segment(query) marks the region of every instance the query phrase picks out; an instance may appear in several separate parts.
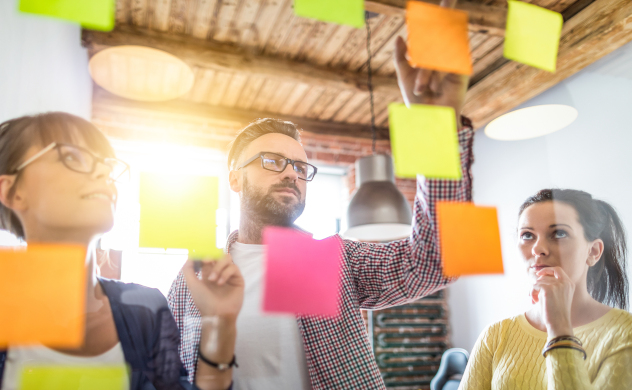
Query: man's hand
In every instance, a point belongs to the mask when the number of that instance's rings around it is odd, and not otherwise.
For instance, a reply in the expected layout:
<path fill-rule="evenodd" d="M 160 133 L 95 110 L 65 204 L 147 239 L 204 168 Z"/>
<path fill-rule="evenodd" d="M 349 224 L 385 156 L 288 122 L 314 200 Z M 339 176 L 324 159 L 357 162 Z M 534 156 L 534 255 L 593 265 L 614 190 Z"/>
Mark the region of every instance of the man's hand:
<path fill-rule="evenodd" d="M 469 77 L 466 75 L 440 72 L 427 69 L 415 68 L 410 65 L 407 56 L 407 46 L 403 38 L 398 37 L 395 43 L 394 59 L 398 82 L 404 101 L 408 107 L 412 104 L 422 104 L 446 106 L 454 108 L 457 118 L 457 123 L 460 128 L 460 117 L 468 87 Z M 442 0 L 441 5 L 445 7 L 453 7 L 457 0 Z"/>
<path fill-rule="evenodd" d="M 191 260 L 186 262 L 182 270 L 194 301 L 202 317 L 223 317 L 236 319 L 243 303 L 244 293 L 244 280 L 237 266 L 233 263 L 230 255 L 226 255 L 222 260 L 203 262 L 201 272 L 201 279 L 198 278 L 194 269 L 194 264 Z"/>

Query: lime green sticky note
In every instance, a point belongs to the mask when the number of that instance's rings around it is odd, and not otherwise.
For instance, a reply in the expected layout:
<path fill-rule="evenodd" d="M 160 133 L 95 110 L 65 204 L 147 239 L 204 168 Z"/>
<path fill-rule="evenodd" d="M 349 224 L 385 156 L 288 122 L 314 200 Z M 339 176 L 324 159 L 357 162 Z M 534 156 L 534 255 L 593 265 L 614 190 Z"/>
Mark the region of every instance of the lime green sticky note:
<path fill-rule="evenodd" d="M 437 178 L 460 179 L 462 175 L 461 171 L 460 158 L 455 110 L 450 107 L 427 105 L 412 105 L 409 109 L 405 104 L 397 103 L 391 103 L 388 108 L 389 112 L 390 138 L 396 176 L 407 178 L 415 178 L 418 173 L 430 178 Z"/>
<path fill-rule="evenodd" d="M 555 72 L 559 45 L 563 23 L 563 18 L 561 14 L 535 5 L 518 1 L 509 0 L 504 47 L 504 57 L 522 63 L 551 72 Z"/>
<path fill-rule="evenodd" d="M 358 28 L 363 27 L 365 18 L 364 4 L 364 0 L 294 0 L 294 11 L 297 16 L 319 20 L 321 21 L 347 25 Z"/>
<path fill-rule="evenodd" d="M 79 23 L 84 27 L 89 29 L 105 31 L 110 31 L 114 28 L 116 4 L 115 0 L 20 0 L 19 6 L 19 10 L 23 12 L 50 16 Z"/>
<path fill-rule="evenodd" d="M 176 248 L 189 250 L 189 259 L 203 259 L 207 258 L 218 259 L 223 256 L 223 250 L 216 247 L 216 213 L 218 208 L 219 186 L 219 181 L 217 177 L 152 173 L 142 172 L 140 179 L 140 230 L 139 243 L 140 247 L 161 248 Z"/>
<path fill-rule="evenodd" d="M 129 389 L 129 380 L 126 366 L 122 365 L 113 365 L 109 366 L 83 367 L 51 366 L 25 366 L 21 373 L 19 389 L 24 390 L 125 390 Z"/>

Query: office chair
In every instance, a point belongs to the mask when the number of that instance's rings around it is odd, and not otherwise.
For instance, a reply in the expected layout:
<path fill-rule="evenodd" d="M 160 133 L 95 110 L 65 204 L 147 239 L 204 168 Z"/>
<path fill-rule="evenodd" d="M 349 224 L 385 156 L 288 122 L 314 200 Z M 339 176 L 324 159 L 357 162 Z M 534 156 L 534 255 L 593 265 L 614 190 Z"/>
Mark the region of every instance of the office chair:
<path fill-rule="evenodd" d="M 466 350 L 459 348 L 452 348 L 447 350 L 446 350 L 442 356 L 440 366 L 437 373 L 430 383 L 431 390 L 457 390 L 460 383 L 460 378 L 464 372 L 469 358 L 469 354 Z M 458 376 L 459 379 L 450 379 L 454 376 Z"/>

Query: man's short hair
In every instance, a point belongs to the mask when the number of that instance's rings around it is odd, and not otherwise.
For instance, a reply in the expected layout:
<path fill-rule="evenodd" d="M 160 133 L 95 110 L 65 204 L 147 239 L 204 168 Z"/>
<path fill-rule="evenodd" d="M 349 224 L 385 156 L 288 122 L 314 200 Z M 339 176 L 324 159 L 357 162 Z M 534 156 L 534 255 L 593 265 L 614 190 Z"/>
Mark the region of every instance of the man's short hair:
<path fill-rule="evenodd" d="M 241 154 L 246 147 L 254 140 L 264 135 L 272 133 L 277 133 L 286 135 L 300 142 L 301 140 L 299 131 L 294 123 L 277 119 L 267 118 L 255 120 L 239 132 L 231 144 L 228 156 L 228 169 L 234 169 Z"/>

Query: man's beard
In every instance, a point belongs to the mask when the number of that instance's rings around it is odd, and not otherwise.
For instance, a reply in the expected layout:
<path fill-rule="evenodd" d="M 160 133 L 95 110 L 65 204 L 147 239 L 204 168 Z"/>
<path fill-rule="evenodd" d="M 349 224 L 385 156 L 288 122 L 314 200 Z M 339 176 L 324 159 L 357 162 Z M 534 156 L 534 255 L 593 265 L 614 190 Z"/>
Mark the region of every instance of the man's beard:
<path fill-rule="evenodd" d="M 242 193 L 242 210 L 252 216 L 260 220 L 267 225 L 280 226 L 291 226 L 294 222 L 302 213 L 305 207 L 305 201 L 300 200 L 302 194 L 294 182 L 290 181 L 284 181 L 270 187 L 266 193 L 250 185 L 245 174 L 244 176 L 244 185 Z M 275 199 L 273 195 L 275 191 L 284 188 L 289 188 L 295 190 L 300 201 L 294 205 L 290 197 L 282 197 L 282 200 Z"/>

